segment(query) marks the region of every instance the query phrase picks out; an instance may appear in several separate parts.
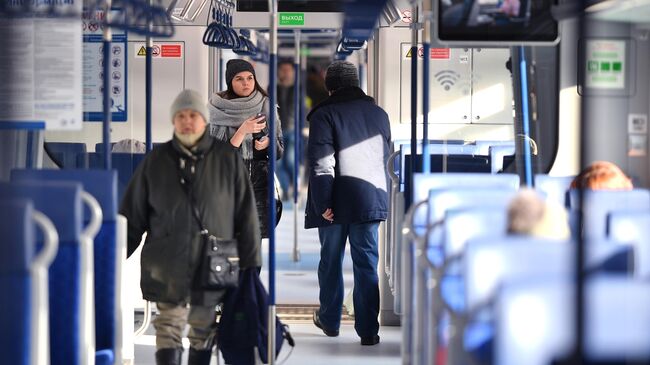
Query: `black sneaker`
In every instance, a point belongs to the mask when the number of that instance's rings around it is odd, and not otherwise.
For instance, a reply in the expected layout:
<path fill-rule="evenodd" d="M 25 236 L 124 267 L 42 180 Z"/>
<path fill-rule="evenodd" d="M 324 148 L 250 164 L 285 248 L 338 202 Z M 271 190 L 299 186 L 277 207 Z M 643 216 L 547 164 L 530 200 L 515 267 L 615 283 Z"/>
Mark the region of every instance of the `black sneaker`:
<path fill-rule="evenodd" d="M 373 335 L 375 336 L 367 337 L 361 337 L 361 345 L 366 346 L 372 346 L 377 344 L 380 342 L 380 338 L 379 335 Z"/>
<path fill-rule="evenodd" d="M 335 337 L 339 336 L 339 331 L 337 330 L 330 330 L 323 327 L 318 316 L 318 311 L 313 312 L 313 323 L 314 323 L 316 327 L 320 328 L 324 333 L 326 335 L 330 337 Z"/>

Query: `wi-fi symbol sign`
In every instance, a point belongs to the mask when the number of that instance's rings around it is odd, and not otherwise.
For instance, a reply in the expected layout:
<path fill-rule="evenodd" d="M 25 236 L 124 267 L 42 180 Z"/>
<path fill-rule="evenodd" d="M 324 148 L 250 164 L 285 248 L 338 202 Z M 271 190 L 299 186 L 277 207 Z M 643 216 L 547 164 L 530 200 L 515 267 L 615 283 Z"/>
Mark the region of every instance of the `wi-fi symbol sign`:
<path fill-rule="evenodd" d="M 439 84 L 444 87 L 445 90 L 449 90 L 460 78 L 460 74 L 454 71 L 450 70 L 443 70 L 438 72 L 434 75 Z"/>

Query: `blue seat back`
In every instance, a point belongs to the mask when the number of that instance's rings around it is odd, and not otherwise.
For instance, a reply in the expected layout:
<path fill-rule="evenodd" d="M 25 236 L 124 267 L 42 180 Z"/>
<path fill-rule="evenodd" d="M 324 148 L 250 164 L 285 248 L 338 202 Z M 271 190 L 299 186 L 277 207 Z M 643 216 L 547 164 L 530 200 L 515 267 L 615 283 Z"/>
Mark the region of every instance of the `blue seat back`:
<path fill-rule="evenodd" d="M 535 189 L 543 193 L 548 200 L 556 201 L 563 206 L 568 206 L 567 195 L 570 185 L 574 178 L 574 176 L 551 176 L 544 174 L 536 174 L 534 178 L 534 183 Z"/>
<path fill-rule="evenodd" d="M 479 238 L 467 242 L 463 261 L 467 308 L 470 310 L 488 301 L 501 283 L 511 278 L 523 278 L 534 279 L 538 277 L 565 277 L 571 273 L 571 246 L 568 242 L 539 239 L 532 239 L 528 237 L 507 236 L 496 239 L 492 238 Z"/>
<path fill-rule="evenodd" d="M 514 144 L 512 145 L 506 145 L 490 146 L 488 154 L 489 154 L 491 165 L 491 172 L 496 173 L 503 170 L 504 160 L 504 156 L 511 156 L 515 154 L 515 148 Z"/>
<path fill-rule="evenodd" d="M 115 170 L 12 170 L 11 179 L 16 182 L 29 181 L 73 181 L 81 183 L 84 190 L 96 198 L 102 209 L 103 220 L 102 225 L 94 241 L 94 274 L 95 296 L 96 350 L 115 349 L 116 297 L 116 262 L 117 258 L 116 245 L 117 191 L 117 174 Z M 85 220 L 89 221 L 89 212 L 85 212 Z"/>
<path fill-rule="evenodd" d="M 129 182 L 135 170 L 145 157 L 145 154 L 116 153 L 112 153 L 111 158 L 112 168 L 117 171 L 118 187 L 118 201 L 120 201 Z M 103 154 L 99 153 L 88 153 L 88 168 L 93 169 L 104 169 L 104 161 Z"/>
<path fill-rule="evenodd" d="M 453 189 L 431 190 L 427 207 L 428 214 L 424 216 L 429 218 L 413 217 L 418 220 L 414 220 L 416 232 L 421 232 L 426 227 L 425 224 L 441 221 L 444 217 L 446 212 L 451 209 L 478 208 L 489 208 L 504 210 L 517 191 L 508 189 L 496 188 L 455 188 Z M 439 227 L 430 231 L 427 241 L 430 248 L 428 252 L 428 256 L 434 265 L 438 265 L 442 263 L 444 259 L 443 248 L 443 230 Z"/>
<path fill-rule="evenodd" d="M 515 142 L 513 141 L 499 141 L 479 140 L 474 143 L 476 146 L 478 154 L 483 155 L 488 155 L 493 148 L 500 147 L 509 148 L 512 150 L 512 154 L 514 154 Z"/>
<path fill-rule="evenodd" d="M 498 207 L 470 207 L 472 208 L 451 209 L 446 211 L 444 221 L 443 237 L 444 253 L 446 257 L 461 254 L 467 241 L 474 238 L 486 236 L 502 236 L 506 234 L 507 226 L 507 214 L 506 209 Z"/>
<path fill-rule="evenodd" d="M 69 182 L 36 182 L 30 181 L 21 183 L 0 183 L 0 200 L 16 197 L 31 199 L 35 208 L 49 217 L 58 231 L 59 239 L 59 247 L 57 255 L 49 270 L 49 285 L 50 357 L 52 365 L 80 365 L 80 330 L 81 282 L 81 251 L 79 242 L 82 225 L 82 219 L 81 184 Z"/>
<path fill-rule="evenodd" d="M 637 277 L 648 279 L 650 276 L 650 212 L 614 212 L 609 215 L 608 222 L 608 227 L 609 237 L 620 242 L 627 243 L 631 243 L 635 249 L 635 273 Z"/>
<path fill-rule="evenodd" d="M 97 153 L 101 153 L 105 152 L 103 150 L 104 143 L 102 142 L 95 144 L 95 152 Z M 113 146 L 117 143 L 115 142 L 111 142 L 110 145 L 109 151 L 112 151 Z"/>
<path fill-rule="evenodd" d="M 428 148 L 431 155 L 479 155 L 477 146 L 469 144 L 445 143 L 447 144 L 429 144 Z M 408 144 L 402 144 L 400 147 L 400 155 L 399 159 L 400 163 L 400 171 L 406 171 L 407 167 L 407 155 L 410 159 L 411 151 L 410 143 Z M 417 146 L 417 155 L 422 155 L 422 146 L 419 142 Z M 405 178 L 406 174 L 400 174 L 400 183 L 402 184 L 406 182 Z"/>
<path fill-rule="evenodd" d="M 606 237 L 607 233 L 607 215 L 616 211 L 645 212 L 650 211 L 650 191 L 643 189 L 635 189 L 630 191 L 607 191 L 603 190 L 599 191 L 588 190 L 584 191 L 584 209 L 581 211 L 583 219 L 583 235 L 590 237 Z M 570 203 L 570 208 L 575 211 L 580 209 L 579 198 L 579 191 L 575 190 L 569 191 Z"/>
<path fill-rule="evenodd" d="M 52 155 L 52 157 L 62 164 L 61 168 L 72 169 L 76 168 L 77 156 L 86 152 L 86 143 L 58 142 L 46 142 L 45 145 Z"/>
<path fill-rule="evenodd" d="M 31 365 L 32 317 L 32 281 L 30 270 L 35 251 L 34 230 L 32 218 L 33 207 L 32 202 L 24 199 L 1 199 L 0 204 L 0 236 L 2 240 L 0 247 L 0 298 L 0 324 L 0 352 L 2 356 L 2 363 L 22 365 Z"/>
<path fill-rule="evenodd" d="M 465 187 L 478 188 L 501 188 L 513 190 L 518 190 L 520 178 L 515 174 L 501 174 L 495 175 L 479 173 L 440 173 L 424 174 L 418 173 L 414 175 L 413 201 L 418 202 L 428 198 L 430 190 L 434 189 L 461 188 Z"/>
<path fill-rule="evenodd" d="M 435 222 L 443 219 L 447 210 L 452 209 L 460 209 L 465 208 L 480 207 L 484 208 L 489 207 L 497 209 L 505 209 L 515 195 L 517 191 L 506 187 L 482 187 L 461 186 L 461 187 L 441 189 L 431 189 L 429 193 L 428 202 L 428 222 Z M 488 175 L 496 177 L 504 175 Z"/>
<path fill-rule="evenodd" d="M 558 278 L 569 279 L 574 271 L 574 245 L 569 241 L 533 238 L 525 236 L 505 236 L 499 238 L 489 237 L 479 238 L 471 240 L 467 243 L 463 260 L 463 273 L 465 280 L 467 306 L 470 310 L 491 298 L 495 291 L 501 283 L 515 279 Z M 586 267 L 588 271 L 624 273 L 629 271 L 629 263 L 633 256 L 631 249 L 613 241 L 600 239 L 587 241 L 586 254 Z M 611 262 L 612 257 L 617 262 Z"/>
<path fill-rule="evenodd" d="M 560 357 L 566 356 L 570 350 L 575 337 L 573 330 L 574 289 L 568 279 L 529 281 L 515 280 L 505 283 L 498 296 L 497 305 L 497 319 L 494 363 L 506 365 L 524 364 L 531 365 L 545 365 Z M 650 356 L 650 328 L 647 324 L 650 320 L 650 284 L 621 277 L 598 277 L 587 282 L 585 302 L 588 306 L 585 321 L 585 354 L 590 360 L 610 361 L 617 359 L 645 359 L 641 363 L 646 363 Z"/>

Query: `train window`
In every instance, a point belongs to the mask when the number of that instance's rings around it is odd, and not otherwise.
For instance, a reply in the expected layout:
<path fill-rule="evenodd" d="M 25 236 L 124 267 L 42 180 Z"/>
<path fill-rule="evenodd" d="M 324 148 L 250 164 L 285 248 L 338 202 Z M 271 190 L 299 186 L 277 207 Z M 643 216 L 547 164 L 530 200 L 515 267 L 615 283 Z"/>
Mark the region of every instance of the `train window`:
<path fill-rule="evenodd" d="M 339 0 L 335 1 L 327 0 L 278 0 L 278 12 L 341 12 L 344 4 Z M 237 3 L 237 12 L 268 12 L 268 0 L 239 0 Z"/>
<path fill-rule="evenodd" d="M 453 44 L 470 44 L 475 45 L 498 44 L 502 46 L 507 43 L 514 44 L 552 44 L 558 42 L 558 25 L 551 15 L 551 7 L 555 0 L 438 0 L 437 5 L 438 9 L 437 38 L 442 42 Z"/>

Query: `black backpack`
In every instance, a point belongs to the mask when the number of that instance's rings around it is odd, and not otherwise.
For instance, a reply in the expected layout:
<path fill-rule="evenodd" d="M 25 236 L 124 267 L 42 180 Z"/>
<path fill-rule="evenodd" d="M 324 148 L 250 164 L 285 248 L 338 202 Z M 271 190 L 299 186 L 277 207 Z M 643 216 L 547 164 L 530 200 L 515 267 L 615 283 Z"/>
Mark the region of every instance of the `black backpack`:
<path fill-rule="evenodd" d="M 262 363 L 268 363 L 268 295 L 255 268 L 248 268 L 240 272 L 239 287 L 230 290 L 225 298 L 222 309 L 222 314 L 219 322 L 217 342 L 226 364 L 239 365 L 255 365 L 254 349 L 257 348 Z M 285 339 L 292 348 L 295 344 L 287 326 L 283 324 L 276 316 L 276 359 L 279 354 Z"/>

